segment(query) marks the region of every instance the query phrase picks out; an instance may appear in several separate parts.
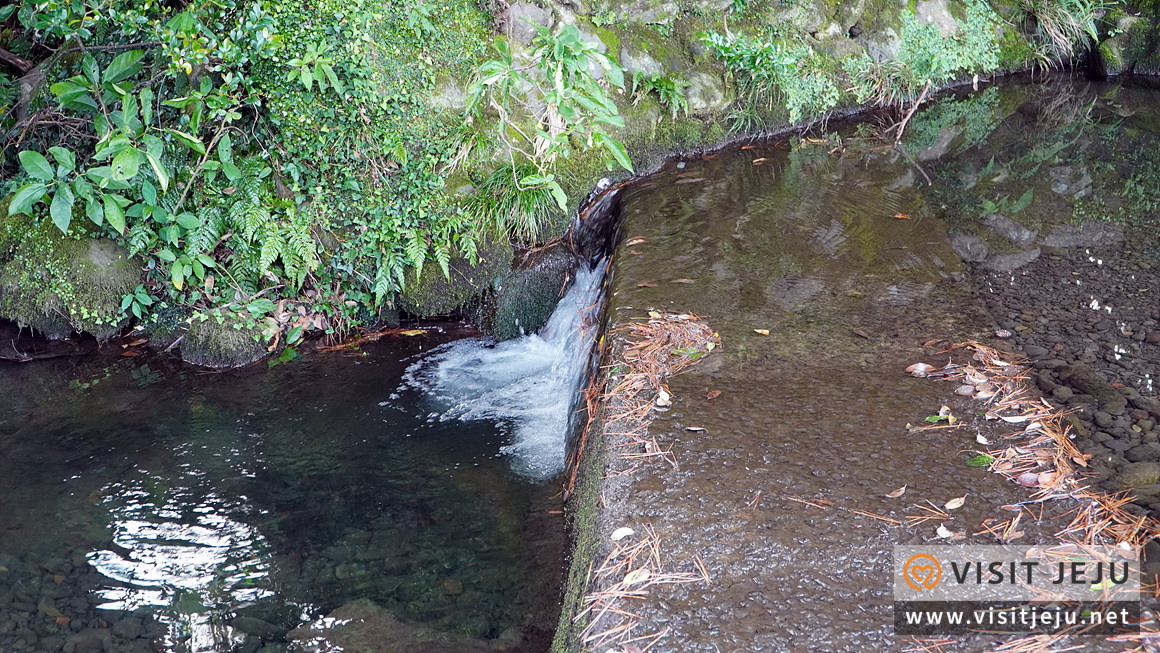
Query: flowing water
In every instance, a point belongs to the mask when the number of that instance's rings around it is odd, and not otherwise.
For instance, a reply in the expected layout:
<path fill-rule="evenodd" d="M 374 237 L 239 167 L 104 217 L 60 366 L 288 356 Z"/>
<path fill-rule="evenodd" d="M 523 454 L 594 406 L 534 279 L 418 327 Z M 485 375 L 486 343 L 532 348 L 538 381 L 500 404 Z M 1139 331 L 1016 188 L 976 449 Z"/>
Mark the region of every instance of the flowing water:
<path fill-rule="evenodd" d="M 481 420 L 502 423 L 510 432 L 510 443 L 502 448 L 519 475 L 532 481 L 544 481 L 564 470 L 567 434 L 572 432 L 573 409 L 584 378 L 583 372 L 599 326 L 602 286 L 606 265 L 603 261 L 592 268 L 580 271 L 573 285 L 539 333 L 496 344 L 479 338 L 455 341 L 435 350 L 407 370 L 406 385 L 427 395 L 432 420 L 469 422 Z"/>

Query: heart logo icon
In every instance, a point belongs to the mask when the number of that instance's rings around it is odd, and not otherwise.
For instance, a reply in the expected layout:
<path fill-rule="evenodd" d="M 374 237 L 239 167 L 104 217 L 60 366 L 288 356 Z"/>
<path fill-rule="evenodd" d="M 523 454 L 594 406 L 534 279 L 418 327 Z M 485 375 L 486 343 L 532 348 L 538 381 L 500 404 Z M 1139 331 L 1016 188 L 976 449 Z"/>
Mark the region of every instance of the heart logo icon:
<path fill-rule="evenodd" d="M 916 554 L 909 559 L 904 566 L 904 573 L 907 584 L 916 591 L 930 590 L 937 586 L 941 578 L 941 565 L 933 556 L 926 554 Z"/>

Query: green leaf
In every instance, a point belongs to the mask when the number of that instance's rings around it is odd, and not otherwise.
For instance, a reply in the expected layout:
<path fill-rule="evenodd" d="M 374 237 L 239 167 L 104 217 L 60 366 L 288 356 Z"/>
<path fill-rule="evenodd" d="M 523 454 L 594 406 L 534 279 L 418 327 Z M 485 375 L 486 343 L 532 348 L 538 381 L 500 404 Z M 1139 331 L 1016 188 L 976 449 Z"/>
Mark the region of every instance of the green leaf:
<path fill-rule="evenodd" d="M 118 233 L 123 235 L 125 231 L 125 223 L 124 214 L 120 205 L 115 195 L 106 194 L 102 196 L 104 212 L 104 217 L 108 222 Z"/>
<path fill-rule="evenodd" d="M 948 420 L 948 416 L 934 415 L 926 417 L 924 421 L 928 423 L 937 423 L 941 421 Z"/>
<path fill-rule="evenodd" d="M 38 152 L 30 150 L 19 152 L 19 158 L 21 165 L 25 172 L 34 178 L 48 182 L 54 181 L 55 177 L 51 166 L 45 157 Z"/>
<path fill-rule="evenodd" d="M 172 263 L 172 262 L 176 261 L 176 257 L 172 251 L 168 249 L 163 249 L 157 252 L 157 257 L 166 262 Z"/>
<path fill-rule="evenodd" d="M 966 461 L 966 464 L 971 467 L 983 467 L 989 465 L 994 460 L 993 456 L 985 454 L 980 454 Z"/>
<path fill-rule="evenodd" d="M 1010 207 L 1009 212 L 1013 214 L 1021 211 L 1027 207 L 1031 202 L 1033 198 L 1034 188 L 1028 188 L 1028 190 L 1017 200 L 1015 204 Z"/>
<path fill-rule="evenodd" d="M 151 206 L 156 204 L 157 198 L 157 194 L 155 186 L 149 180 L 144 180 L 142 184 L 142 196 L 146 203 Z"/>
<path fill-rule="evenodd" d="M 100 226 L 104 223 L 104 212 L 100 203 L 92 199 L 88 199 L 86 202 L 86 215 L 95 225 Z"/>
<path fill-rule="evenodd" d="M 183 289 L 184 281 L 183 266 L 179 265 L 176 265 L 171 267 L 171 281 L 177 290 L 180 291 Z"/>
<path fill-rule="evenodd" d="M 141 160 L 141 153 L 134 148 L 130 147 L 123 150 L 114 158 L 111 164 L 112 170 L 112 179 L 116 181 L 125 181 L 131 179 L 137 174 Z"/>
<path fill-rule="evenodd" d="M 201 155 L 205 155 L 206 151 L 204 144 L 197 138 L 187 133 L 175 129 L 167 128 L 163 130 L 170 134 L 183 145 L 188 148 Z"/>
<path fill-rule="evenodd" d="M 150 125 L 152 121 L 154 94 L 150 88 L 145 88 L 139 95 L 139 101 L 141 109 L 143 123 L 146 127 Z"/>
<path fill-rule="evenodd" d="M 205 254 L 198 254 L 196 258 L 205 266 L 211 268 L 216 268 L 216 263 L 213 258 Z"/>
<path fill-rule="evenodd" d="M 53 146 L 48 151 L 52 154 L 58 165 L 58 169 L 57 174 L 58 178 L 64 178 L 68 172 L 75 172 L 75 157 L 74 153 L 67 149 L 59 146 Z"/>
<path fill-rule="evenodd" d="M 150 152 L 146 152 L 146 158 L 157 177 L 162 188 L 162 192 L 167 192 L 169 180 L 168 174 L 166 170 L 161 164 L 158 157 Z"/>
<path fill-rule="evenodd" d="M 176 221 L 178 225 L 187 230 L 193 230 L 198 228 L 201 224 L 200 220 L 192 212 L 183 212 L 181 215 L 177 216 Z"/>
<path fill-rule="evenodd" d="M 218 157 L 222 163 L 232 163 L 232 142 L 228 134 L 224 134 L 218 142 L 217 149 Z"/>
<path fill-rule="evenodd" d="M 296 326 L 287 333 L 286 340 L 288 345 L 293 345 L 300 341 L 302 336 L 303 326 Z"/>
<path fill-rule="evenodd" d="M 93 194 L 91 185 L 82 177 L 78 177 L 73 180 L 72 184 L 74 192 L 80 198 L 88 200 L 92 199 Z"/>
<path fill-rule="evenodd" d="M 547 187 L 562 211 L 567 212 L 567 196 L 559 184 L 555 180 L 548 182 Z"/>
<path fill-rule="evenodd" d="M 105 68 L 104 75 L 104 80 L 106 84 L 116 83 L 138 73 L 142 68 L 140 61 L 145 55 L 145 51 L 141 50 L 132 50 L 119 55 Z"/>
<path fill-rule="evenodd" d="M 18 5 L 15 4 L 3 7 L 0 7 L 0 22 L 6 21 L 17 9 Z"/>
<path fill-rule="evenodd" d="M 97 111 L 98 107 L 90 92 L 88 80 L 78 76 L 53 84 L 49 89 L 57 98 L 60 105 L 65 108 L 76 111 Z"/>
<path fill-rule="evenodd" d="M 597 142 L 605 148 L 621 166 L 630 172 L 634 172 L 631 161 L 623 144 L 619 141 L 602 132 L 597 131 L 595 135 Z"/>
<path fill-rule="evenodd" d="M 197 260 L 193 260 L 190 267 L 199 280 L 204 279 L 205 275 L 205 269 L 203 265 Z"/>
<path fill-rule="evenodd" d="M 20 214 L 29 214 L 33 206 L 44 197 L 47 191 L 47 187 L 41 183 L 33 183 L 20 187 L 10 203 L 8 212 L 9 216 Z"/>
<path fill-rule="evenodd" d="M 98 66 L 95 59 L 91 55 L 86 54 L 82 61 L 82 69 L 88 81 L 94 86 L 99 85 L 100 79 Z"/>
<path fill-rule="evenodd" d="M 57 189 L 50 207 L 50 215 L 53 222 L 62 233 L 67 233 L 72 217 L 72 211 L 75 200 L 70 186 L 66 184 L 60 184 Z"/>
<path fill-rule="evenodd" d="M 242 173 L 238 167 L 235 164 L 227 162 L 222 165 L 221 169 L 229 181 L 236 181 L 242 177 Z"/>
<path fill-rule="evenodd" d="M 277 307 L 274 302 L 265 298 L 261 298 L 250 302 L 245 309 L 255 316 L 266 314 L 272 311 Z"/>

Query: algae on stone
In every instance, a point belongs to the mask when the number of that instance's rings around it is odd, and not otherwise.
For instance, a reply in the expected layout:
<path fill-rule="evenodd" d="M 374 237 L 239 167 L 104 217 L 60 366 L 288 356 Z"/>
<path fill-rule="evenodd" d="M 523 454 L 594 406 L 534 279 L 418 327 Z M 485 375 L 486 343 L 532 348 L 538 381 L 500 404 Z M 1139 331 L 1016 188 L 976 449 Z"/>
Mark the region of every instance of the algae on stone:
<path fill-rule="evenodd" d="M 257 326 L 250 327 L 240 321 L 242 318 L 224 309 L 218 309 L 208 313 L 205 320 L 198 317 L 191 319 L 189 331 L 183 336 L 180 346 L 181 358 L 188 363 L 214 368 L 225 368 L 247 365 L 263 358 L 268 352 L 261 339 L 262 329 Z"/>
<path fill-rule="evenodd" d="M 140 282 L 142 263 L 116 242 L 102 238 L 72 237 L 62 234 L 51 223 L 33 224 L 21 215 L 5 219 L 0 229 L 0 262 L 5 257 L 4 250 L 12 251 L 11 258 L 0 264 L 0 317 L 33 329 L 50 338 L 58 339 L 67 337 L 74 331 L 87 332 L 102 340 L 115 335 L 124 321 L 120 306 L 123 296 L 133 291 Z"/>
<path fill-rule="evenodd" d="M 432 261 L 424 265 L 421 275 L 416 278 L 414 271 L 408 272 L 406 286 L 397 299 L 399 308 L 413 315 L 425 317 L 450 314 L 466 305 L 471 300 L 488 288 L 510 268 L 513 252 L 511 243 L 491 241 L 480 246 L 478 250 L 478 261 L 474 266 L 463 256 L 453 257 L 449 264 L 450 278 L 446 277 L 439 265 Z"/>

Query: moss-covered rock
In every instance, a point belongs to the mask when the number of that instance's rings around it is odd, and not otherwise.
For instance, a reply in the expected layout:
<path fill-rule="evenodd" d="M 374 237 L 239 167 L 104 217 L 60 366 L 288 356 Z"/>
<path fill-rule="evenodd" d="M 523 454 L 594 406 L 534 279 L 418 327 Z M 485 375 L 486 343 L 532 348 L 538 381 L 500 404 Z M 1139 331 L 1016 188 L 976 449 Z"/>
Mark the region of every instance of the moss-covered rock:
<path fill-rule="evenodd" d="M 61 233 L 50 223 L 34 224 L 23 215 L 5 218 L 0 230 L 0 316 L 31 328 L 50 338 L 66 338 L 74 331 L 87 332 L 102 340 L 114 336 L 125 322 L 120 307 L 122 297 L 134 290 L 141 280 L 141 262 L 112 240 L 70 236 Z"/>
<path fill-rule="evenodd" d="M 574 280 L 578 261 L 575 255 L 564 246 L 558 245 L 540 254 L 527 268 L 514 272 L 496 286 L 496 308 L 489 332 L 498 341 L 516 338 L 527 333 L 535 333 L 546 324 L 559 302 Z"/>
<path fill-rule="evenodd" d="M 416 277 L 413 271 L 407 272 L 407 285 L 398 297 L 398 308 L 415 316 L 424 317 L 450 314 L 461 308 L 480 293 L 489 288 L 510 269 L 514 251 L 509 242 L 488 242 L 478 248 L 478 262 L 473 266 L 465 257 L 457 256 L 450 261 L 450 277 L 444 276 L 442 269 L 432 260 L 423 266 L 422 274 Z"/>
<path fill-rule="evenodd" d="M 180 347 L 182 359 L 189 363 L 214 368 L 238 367 L 249 364 L 261 359 L 268 353 L 262 342 L 260 326 L 248 327 L 235 314 L 223 309 L 204 314 L 206 319 L 198 316 L 191 320 L 189 329 L 182 340 Z"/>

